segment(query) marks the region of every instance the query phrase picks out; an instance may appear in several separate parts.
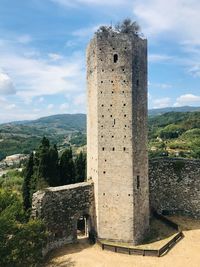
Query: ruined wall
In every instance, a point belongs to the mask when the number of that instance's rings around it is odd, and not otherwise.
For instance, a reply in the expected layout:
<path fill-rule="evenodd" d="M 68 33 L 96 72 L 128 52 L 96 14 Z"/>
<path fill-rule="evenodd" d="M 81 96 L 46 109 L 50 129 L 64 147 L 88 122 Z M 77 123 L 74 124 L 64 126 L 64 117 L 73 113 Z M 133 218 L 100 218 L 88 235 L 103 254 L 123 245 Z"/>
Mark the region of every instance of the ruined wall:
<path fill-rule="evenodd" d="M 94 36 L 89 45 L 87 51 L 87 73 L 88 95 L 87 138 L 87 154 L 88 156 L 87 175 L 93 179 L 95 191 L 95 202 L 97 218 L 97 230 L 99 238 L 112 240 L 138 243 L 142 239 L 149 224 L 149 206 L 147 144 L 147 41 L 137 36 L 112 32 L 105 34 L 99 33 Z"/>
<path fill-rule="evenodd" d="M 91 231 L 94 227 L 94 204 L 93 183 L 88 182 L 81 183 L 57 187 L 50 187 L 44 190 L 40 190 L 33 195 L 32 212 L 32 218 L 38 218 L 43 219 L 45 223 L 50 234 L 47 246 L 44 250 L 44 254 L 53 249 L 61 246 L 65 244 L 75 242 L 77 238 L 77 220 L 81 217 L 79 216 L 88 215 L 88 219 L 90 224 Z"/>
<path fill-rule="evenodd" d="M 95 226 L 95 216 L 96 218 L 94 203 L 94 190 L 92 182 L 85 182 L 76 184 L 64 186 L 48 188 L 37 192 L 33 195 L 32 216 L 34 218 L 39 218 L 43 219 L 50 234 L 47 247 L 44 250 L 44 254 L 53 249 L 61 246 L 65 244 L 75 242 L 77 238 L 77 220 L 83 215 L 89 215 L 90 230 L 94 230 Z M 151 208 L 155 208 L 158 212 L 162 213 L 163 211 L 176 214 L 188 215 L 196 218 L 200 218 L 200 160 L 177 159 L 163 158 L 150 160 L 149 165 L 150 197 L 150 202 Z M 126 203 L 119 203 L 122 207 L 126 208 Z M 105 219 L 109 220 L 109 213 Z"/>
<path fill-rule="evenodd" d="M 159 212 L 171 213 L 187 215 L 197 218 L 200 218 L 200 160 L 195 160 L 168 158 L 159 159 L 150 160 L 149 167 L 150 191 L 150 205 L 154 208 Z"/>

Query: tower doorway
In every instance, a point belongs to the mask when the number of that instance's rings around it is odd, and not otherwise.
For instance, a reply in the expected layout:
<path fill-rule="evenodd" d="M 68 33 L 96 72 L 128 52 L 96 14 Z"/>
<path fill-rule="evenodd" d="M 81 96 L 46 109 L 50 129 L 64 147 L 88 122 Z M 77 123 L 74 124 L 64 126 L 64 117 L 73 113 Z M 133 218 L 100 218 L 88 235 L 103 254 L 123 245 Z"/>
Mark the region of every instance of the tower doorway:
<path fill-rule="evenodd" d="M 89 216 L 87 215 L 83 215 L 79 217 L 77 221 L 77 230 L 76 232 L 77 236 L 77 240 L 88 239 L 89 235 L 89 226 L 88 224 L 89 220 Z"/>

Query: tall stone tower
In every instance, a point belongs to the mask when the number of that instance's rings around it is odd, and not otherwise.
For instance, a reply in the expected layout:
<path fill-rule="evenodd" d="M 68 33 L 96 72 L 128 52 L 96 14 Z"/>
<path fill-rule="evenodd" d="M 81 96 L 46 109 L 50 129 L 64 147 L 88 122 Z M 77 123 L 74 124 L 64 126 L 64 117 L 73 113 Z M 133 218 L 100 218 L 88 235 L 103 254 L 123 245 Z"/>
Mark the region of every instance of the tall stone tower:
<path fill-rule="evenodd" d="M 110 29 L 105 31 L 98 31 L 90 42 L 87 49 L 87 76 L 88 98 L 87 129 L 87 177 L 93 179 L 95 190 L 96 220 L 96 227 L 98 238 L 119 242 L 125 242 L 136 244 L 141 242 L 149 226 L 149 193 L 148 170 L 147 139 L 147 40 L 142 39 L 136 34 L 131 34 L 119 32 Z"/>

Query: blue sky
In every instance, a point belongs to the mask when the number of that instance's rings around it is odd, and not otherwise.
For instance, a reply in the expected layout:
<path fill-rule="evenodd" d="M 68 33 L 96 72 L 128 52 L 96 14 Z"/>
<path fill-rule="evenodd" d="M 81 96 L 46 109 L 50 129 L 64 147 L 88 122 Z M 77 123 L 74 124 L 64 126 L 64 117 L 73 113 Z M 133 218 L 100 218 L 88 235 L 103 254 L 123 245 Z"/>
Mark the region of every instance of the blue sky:
<path fill-rule="evenodd" d="M 149 108 L 157 108 L 169 106 L 181 106 L 185 105 L 200 106 L 200 0 L 194 0 L 106 0 L 11 0 L 0 0 L 0 105 L 1 109 L 0 116 L 0 122 L 4 122 L 16 120 L 33 119 L 51 114 L 86 112 L 86 93 L 85 52 L 86 46 L 96 29 L 101 25 L 114 24 L 127 17 L 137 21 L 140 25 L 144 34 L 148 38 L 149 74 L 148 80 L 149 98 Z"/>

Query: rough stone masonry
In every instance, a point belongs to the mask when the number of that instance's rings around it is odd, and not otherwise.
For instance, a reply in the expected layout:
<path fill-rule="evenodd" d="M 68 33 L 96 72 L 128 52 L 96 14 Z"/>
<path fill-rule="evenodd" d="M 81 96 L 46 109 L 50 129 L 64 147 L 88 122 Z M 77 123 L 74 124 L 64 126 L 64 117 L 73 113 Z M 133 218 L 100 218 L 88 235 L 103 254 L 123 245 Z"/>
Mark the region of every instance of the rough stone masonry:
<path fill-rule="evenodd" d="M 93 180 L 94 184 L 96 215 L 96 230 L 98 239 L 104 239 L 119 242 L 123 242 L 137 244 L 142 241 L 149 227 L 149 192 L 148 169 L 147 138 L 147 40 L 141 38 L 136 34 L 123 33 L 112 30 L 102 31 L 97 32 L 89 44 L 87 51 L 87 75 L 88 101 L 87 124 L 87 176 Z"/>
<path fill-rule="evenodd" d="M 89 215 L 90 230 L 94 229 L 95 216 L 94 195 L 93 181 L 88 182 L 58 187 L 50 188 L 36 192 L 33 196 L 32 217 L 42 219 L 45 223 L 50 234 L 47 246 L 44 250 L 44 254 L 53 249 L 68 243 L 76 242 L 77 238 L 77 220 L 83 215 Z M 196 160 L 163 158 L 149 160 L 150 207 L 155 209 L 160 213 L 164 213 L 186 215 L 195 218 L 200 219 L 200 160 Z"/>

